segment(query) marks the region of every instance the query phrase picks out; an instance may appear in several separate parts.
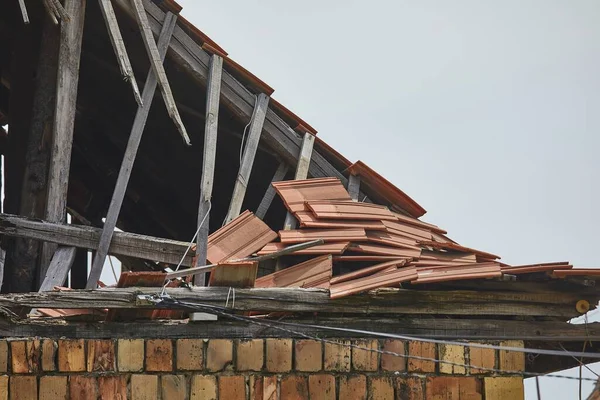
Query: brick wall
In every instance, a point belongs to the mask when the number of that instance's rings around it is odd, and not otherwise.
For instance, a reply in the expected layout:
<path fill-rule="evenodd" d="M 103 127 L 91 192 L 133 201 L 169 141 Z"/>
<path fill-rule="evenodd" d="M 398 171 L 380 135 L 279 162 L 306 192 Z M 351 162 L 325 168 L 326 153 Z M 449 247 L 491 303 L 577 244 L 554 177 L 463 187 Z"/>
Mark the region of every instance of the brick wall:
<path fill-rule="evenodd" d="M 514 371 L 523 371 L 524 354 L 460 346 L 372 339 L 338 340 L 338 344 L 296 339 L 256 339 L 252 340 L 196 339 L 157 340 L 152 339 L 84 340 L 33 339 L 29 340 L 0 340 L 0 400 L 55 399 L 144 399 L 183 400 L 228 399 L 394 399 L 421 400 L 428 399 L 513 400 L 523 399 L 523 381 L 521 375 L 500 374 L 478 369 L 471 366 Z M 464 365 L 452 365 L 373 352 L 365 349 L 372 349 L 451 362 Z M 499 344 L 515 347 L 523 346 L 522 342 L 510 341 Z M 353 348 L 346 345 L 353 344 L 362 348 Z"/>

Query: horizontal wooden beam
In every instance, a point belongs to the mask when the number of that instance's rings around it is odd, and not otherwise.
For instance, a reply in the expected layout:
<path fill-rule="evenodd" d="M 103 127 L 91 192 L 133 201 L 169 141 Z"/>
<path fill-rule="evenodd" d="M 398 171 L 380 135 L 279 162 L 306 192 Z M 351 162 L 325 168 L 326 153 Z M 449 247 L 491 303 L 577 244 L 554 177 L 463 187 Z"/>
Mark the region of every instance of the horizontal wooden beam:
<path fill-rule="evenodd" d="M 365 315 L 416 315 L 509 316 L 550 317 L 568 319 L 581 315 L 576 311 L 575 303 L 582 298 L 576 295 L 556 293 L 532 294 L 493 292 L 470 292 L 466 291 L 446 292 L 403 290 L 380 293 L 373 295 L 366 294 L 331 300 L 327 290 L 291 288 L 235 289 L 236 300 L 232 311 L 294 312 Z M 0 306 L 7 307 L 25 306 L 29 307 L 62 308 L 165 308 L 146 299 L 161 292 L 161 288 L 136 288 L 115 288 L 86 291 L 78 290 L 0 295 Z M 228 287 L 194 287 L 190 288 L 170 288 L 166 291 L 173 299 L 188 303 L 215 306 L 223 306 L 231 295 Z M 587 298 L 590 302 L 598 299 Z"/>
<path fill-rule="evenodd" d="M 88 226 L 71 225 L 60 223 L 54 223 L 7 214 L 0 214 L 0 235 L 26 238 L 54 243 L 61 245 L 97 250 L 102 229 Z M 124 232 L 115 232 L 108 251 L 109 254 L 126 256 L 177 265 L 188 247 L 189 243 L 167 239 Z M 189 253 L 183 260 L 182 266 L 191 266 L 193 254 Z"/>
<path fill-rule="evenodd" d="M 131 338 L 159 338 L 163 339 L 186 338 L 267 338 L 272 337 L 303 338 L 307 335 L 323 338 L 345 338 L 368 337 L 368 335 L 320 328 L 313 325 L 338 328 L 366 330 L 427 338 L 465 340 L 512 340 L 569 342 L 583 340 L 596 341 L 600 340 L 600 323 L 591 323 L 586 326 L 550 321 L 537 322 L 525 321 L 478 319 L 426 318 L 421 317 L 389 318 L 353 318 L 325 318 L 295 319 L 293 322 L 301 326 L 284 326 L 285 331 L 260 324 L 272 322 L 261 320 L 256 323 L 229 320 L 224 318 L 210 323 L 188 323 L 183 321 L 119 322 L 66 322 L 62 320 L 30 320 L 16 322 L 0 318 L 0 337 L 25 337 L 102 339 Z"/>

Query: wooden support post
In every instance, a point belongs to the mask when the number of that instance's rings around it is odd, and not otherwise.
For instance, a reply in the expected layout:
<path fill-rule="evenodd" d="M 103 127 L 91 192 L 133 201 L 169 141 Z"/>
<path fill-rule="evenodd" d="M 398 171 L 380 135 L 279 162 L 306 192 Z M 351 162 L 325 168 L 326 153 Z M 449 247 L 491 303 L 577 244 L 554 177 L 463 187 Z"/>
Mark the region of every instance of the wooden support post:
<path fill-rule="evenodd" d="M 313 135 L 307 132 L 304 136 L 298 159 L 295 176 L 294 180 L 302 180 L 307 178 L 315 138 Z M 284 230 L 290 230 L 295 228 L 297 223 L 296 219 L 292 214 L 288 212 L 284 224 Z"/>
<path fill-rule="evenodd" d="M 273 186 L 269 185 L 256 211 L 255 215 L 263 220 L 270 206 L 275 195 L 275 190 Z M 289 166 L 285 162 L 281 162 L 278 167 L 272 178 L 271 182 L 275 182 L 282 181 L 287 173 Z"/>
<path fill-rule="evenodd" d="M 262 130 L 268 106 L 269 98 L 266 94 L 259 94 L 251 120 L 248 135 L 234 189 L 225 223 L 228 223 L 239 215 L 241 210 L 252 169 Z"/>
<path fill-rule="evenodd" d="M 174 122 L 186 145 L 191 145 L 189 138 L 180 116 L 172 94 L 171 90 L 163 65 L 164 56 L 161 56 L 154 39 L 149 23 L 145 8 L 142 0 L 132 0 L 143 41 L 150 59 L 150 63 L 158 82 L 159 87 L 169 115 Z"/>
<path fill-rule="evenodd" d="M 48 175 L 48 187 L 45 218 L 53 222 L 62 222 L 66 217 L 66 209 L 69 175 L 75 118 L 81 49 L 84 26 L 86 0 L 65 0 L 64 7 L 70 17 L 68 21 L 62 19 L 60 29 L 60 44 L 58 56 L 57 87 L 50 161 Z M 44 277 L 50 260 L 56 248 L 53 244 L 44 243 L 40 263 L 40 277 Z"/>
<path fill-rule="evenodd" d="M 53 290 L 54 286 L 63 286 L 70 270 L 74 262 L 77 251 L 75 247 L 64 247 L 58 247 L 52 259 L 44 279 L 39 290 L 41 292 Z"/>
<path fill-rule="evenodd" d="M 209 229 L 209 216 L 214 176 L 218 127 L 218 118 L 221 88 L 223 59 L 217 55 L 213 55 L 210 62 L 208 83 L 207 90 L 206 117 L 205 124 L 203 158 L 203 165 L 198 217 L 198 228 L 196 252 L 196 266 L 202 266 L 206 264 L 207 249 Z M 194 276 L 194 284 L 201 286 L 205 286 L 205 273 Z"/>
<path fill-rule="evenodd" d="M 126 48 L 125 47 L 112 4 L 110 0 L 99 0 L 99 3 L 102 14 L 105 21 L 111 42 L 116 55 L 119 67 L 122 75 L 125 80 L 130 82 L 133 91 L 134 97 L 138 105 L 143 105 L 143 103 Z"/>
<path fill-rule="evenodd" d="M 349 177 L 348 186 L 348 191 L 353 201 L 357 202 L 358 200 L 359 195 L 360 191 L 360 176 L 351 174 Z"/>
<path fill-rule="evenodd" d="M 97 253 L 94 258 L 86 288 L 90 289 L 95 288 L 100 277 L 102 270 L 112 239 L 131 173 L 137 152 L 157 85 L 157 77 L 152 68 L 148 74 L 142 96 L 142 105 L 138 107 L 123 160 L 104 225 Z M 159 53 L 161 61 L 164 59 L 176 22 L 177 16 L 168 12 L 158 42 Z"/>

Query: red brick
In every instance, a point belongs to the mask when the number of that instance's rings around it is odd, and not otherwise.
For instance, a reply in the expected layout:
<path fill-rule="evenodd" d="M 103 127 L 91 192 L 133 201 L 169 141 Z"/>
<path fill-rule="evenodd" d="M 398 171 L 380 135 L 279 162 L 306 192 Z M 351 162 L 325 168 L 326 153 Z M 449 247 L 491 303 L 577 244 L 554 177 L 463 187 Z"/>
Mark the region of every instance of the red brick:
<path fill-rule="evenodd" d="M 324 343 L 324 369 L 330 371 L 350 371 L 351 359 L 351 352 L 350 341 L 338 341 L 339 344 L 331 343 Z"/>
<path fill-rule="evenodd" d="M 470 374 L 492 374 L 492 372 L 486 369 L 495 369 L 495 360 L 496 350 L 494 349 L 481 348 L 473 347 L 469 347 L 469 365 L 473 367 L 470 368 Z M 475 367 L 480 367 L 484 369 L 474 368 Z"/>
<path fill-rule="evenodd" d="M 218 376 L 219 399 L 236 400 L 246 400 L 246 390 L 245 380 L 244 376 Z"/>
<path fill-rule="evenodd" d="M 115 370 L 115 355 L 114 342 L 111 340 L 88 340 L 87 369 L 88 372 L 106 372 Z"/>
<path fill-rule="evenodd" d="M 0 375 L 0 400 L 8 400 L 9 386 L 9 377 L 5 375 L 3 376 Z"/>
<path fill-rule="evenodd" d="M 79 375 L 74 375 L 69 377 L 69 387 L 70 399 L 87 400 L 97 400 L 98 394 L 97 382 L 95 377 L 90 377 Z"/>
<path fill-rule="evenodd" d="M 10 394 L 10 400 L 37 400 L 38 398 L 37 378 L 34 376 L 12 376 L 9 378 Z"/>
<path fill-rule="evenodd" d="M 333 375 L 325 374 L 319 375 L 309 375 L 309 394 L 311 400 L 336 400 L 336 389 L 335 378 Z"/>
<path fill-rule="evenodd" d="M 39 400 L 66 400 L 68 392 L 67 388 L 68 386 L 67 376 L 41 376 L 39 382 Z"/>
<path fill-rule="evenodd" d="M 83 339 L 78 340 L 58 340 L 58 369 L 62 372 L 82 372 L 86 370 L 85 349 L 85 344 Z"/>
<path fill-rule="evenodd" d="M 262 376 L 258 375 L 249 375 L 249 400 L 263 400 L 263 393 L 264 389 Z"/>
<path fill-rule="evenodd" d="M 408 345 L 409 356 L 417 356 L 436 360 L 435 345 L 436 344 L 416 341 L 411 341 Z M 435 362 L 408 357 L 408 372 L 435 372 Z"/>
<path fill-rule="evenodd" d="M 131 376 L 131 400 L 156 400 L 158 397 L 158 377 L 155 375 L 135 374 Z"/>
<path fill-rule="evenodd" d="M 505 371 L 525 371 L 525 356 L 523 352 L 513 351 L 509 351 L 499 350 L 499 368 Z M 508 341 L 500 342 L 500 346 L 508 347 L 512 347 L 523 348 L 525 342 L 517 340 Z"/>
<path fill-rule="evenodd" d="M 478 378 L 462 376 L 461 377 L 445 376 L 441 376 L 437 377 L 428 377 L 426 384 L 427 400 L 460 400 L 464 399 L 473 400 L 482 400 L 482 386 L 481 382 Z"/>
<path fill-rule="evenodd" d="M 282 399 L 297 400 L 309 400 L 309 394 L 307 378 L 305 376 L 297 375 L 287 375 L 289 376 L 282 377 L 280 387 L 280 396 Z"/>
<path fill-rule="evenodd" d="M 387 377 L 370 377 L 369 380 L 369 387 L 368 396 L 369 400 L 389 400 L 394 398 L 394 388 L 391 379 Z"/>
<path fill-rule="evenodd" d="M 424 379 L 417 377 L 410 377 L 406 378 L 396 378 L 396 399 L 401 400 L 425 400 L 425 389 L 424 391 L 425 384 Z"/>
<path fill-rule="evenodd" d="M 42 345 L 41 366 L 42 370 L 48 372 L 52 371 L 56 371 L 56 354 L 58 346 L 54 340 L 47 339 L 42 340 Z"/>
<path fill-rule="evenodd" d="M 143 370 L 144 360 L 144 339 L 119 339 L 117 342 L 117 363 L 119 371 L 126 371 L 135 372 Z"/>
<path fill-rule="evenodd" d="M 146 341 L 146 371 L 157 372 L 169 372 L 173 370 L 173 348 L 172 341 L 167 339 L 155 339 Z"/>
<path fill-rule="evenodd" d="M 266 339 L 266 369 L 271 372 L 287 372 L 291 371 L 292 363 L 292 339 Z"/>
<path fill-rule="evenodd" d="M 215 376 L 207 375 L 194 375 L 191 380 L 191 393 L 190 400 L 217 400 L 217 385 Z"/>
<path fill-rule="evenodd" d="M 393 339 L 383 340 L 382 351 L 386 351 L 394 353 L 404 355 L 402 356 L 394 356 L 396 355 L 381 353 L 381 366 L 382 370 L 387 371 L 401 372 L 406 371 L 406 357 L 402 357 L 406 354 L 405 351 L 405 342 L 400 340 Z"/>
<path fill-rule="evenodd" d="M 8 342 L 5 340 L 0 340 L 0 373 L 4 373 L 8 372 Z"/>
<path fill-rule="evenodd" d="M 352 347 L 352 366 L 354 370 L 361 371 L 377 371 L 378 367 L 378 340 L 357 340 L 352 342 L 355 347 Z"/>
<path fill-rule="evenodd" d="M 198 371 L 203 369 L 204 355 L 204 340 L 200 339 L 178 339 L 176 347 L 177 357 L 177 369 L 187 371 Z"/>
<path fill-rule="evenodd" d="M 295 343 L 295 370 L 300 371 L 313 372 L 322 370 L 323 358 L 323 351 L 321 342 L 316 340 L 297 340 Z"/>
<path fill-rule="evenodd" d="M 11 341 L 11 355 L 12 373 L 20 374 L 35 373 L 39 371 L 41 354 L 40 341 L 38 340 L 31 340 L 27 341 Z"/>
<path fill-rule="evenodd" d="M 263 379 L 263 400 L 278 400 L 277 391 L 277 376 L 265 376 Z"/>
<path fill-rule="evenodd" d="M 105 400 L 127 400 L 127 376 L 118 375 L 120 376 L 101 376 L 98 378 L 99 394 L 100 399 Z"/>
<path fill-rule="evenodd" d="M 240 340 L 236 342 L 236 370 L 241 371 L 259 371 L 262 369 L 264 362 L 264 340 Z"/>
<path fill-rule="evenodd" d="M 212 339 L 208 341 L 207 352 L 207 370 L 213 372 L 222 371 L 233 362 L 233 344 L 231 340 L 221 339 Z"/>
<path fill-rule="evenodd" d="M 277 376 L 268 376 L 264 377 L 259 375 L 249 375 L 249 400 L 278 400 L 277 391 Z"/>
<path fill-rule="evenodd" d="M 163 375 L 160 379 L 161 391 L 162 399 L 171 400 L 186 400 L 187 396 L 187 383 L 185 375 Z"/>
<path fill-rule="evenodd" d="M 362 375 L 355 376 L 341 376 L 339 383 L 339 399 L 351 399 L 355 400 L 366 399 L 367 383 L 366 377 Z"/>

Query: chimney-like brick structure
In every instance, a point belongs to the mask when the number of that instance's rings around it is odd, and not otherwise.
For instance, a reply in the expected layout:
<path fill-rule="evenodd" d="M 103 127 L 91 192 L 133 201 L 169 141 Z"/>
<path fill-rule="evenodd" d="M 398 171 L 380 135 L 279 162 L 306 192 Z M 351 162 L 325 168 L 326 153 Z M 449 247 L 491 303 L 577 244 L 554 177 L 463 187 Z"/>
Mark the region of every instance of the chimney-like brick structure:
<path fill-rule="evenodd" d="M 383 399 L 426 400 L 445 399 L 518 400 L 524 398 L 523 378 L 519 373 L 525 369 L 524 353 L 497 350 L 386 339 L 339 339 L 332 343 L 303 339 L 278 339 L 272 338 L 244 340 L 188 338 L 184 339 L 133 339 L 99 340 L 65 339 L 57 340 L 36 338 L 28 340 L 0 340 L 0 400 L 51 399 L 95 399 L 230 400 L 309 399 L 313 400 L 358 399 Z M 492 343 L 514 347 L 523 347 L 522 341 Z M 402 357 L 370 351 L 366 349 L 387 351 L 408 356 Z M 458 364 L 453 365 L 410 357 L 423 357 Z M 474 367 L 489 368 L 508 372 L 485 371 Z M 348 347 L 349 343 L 362 348 Z"/>

